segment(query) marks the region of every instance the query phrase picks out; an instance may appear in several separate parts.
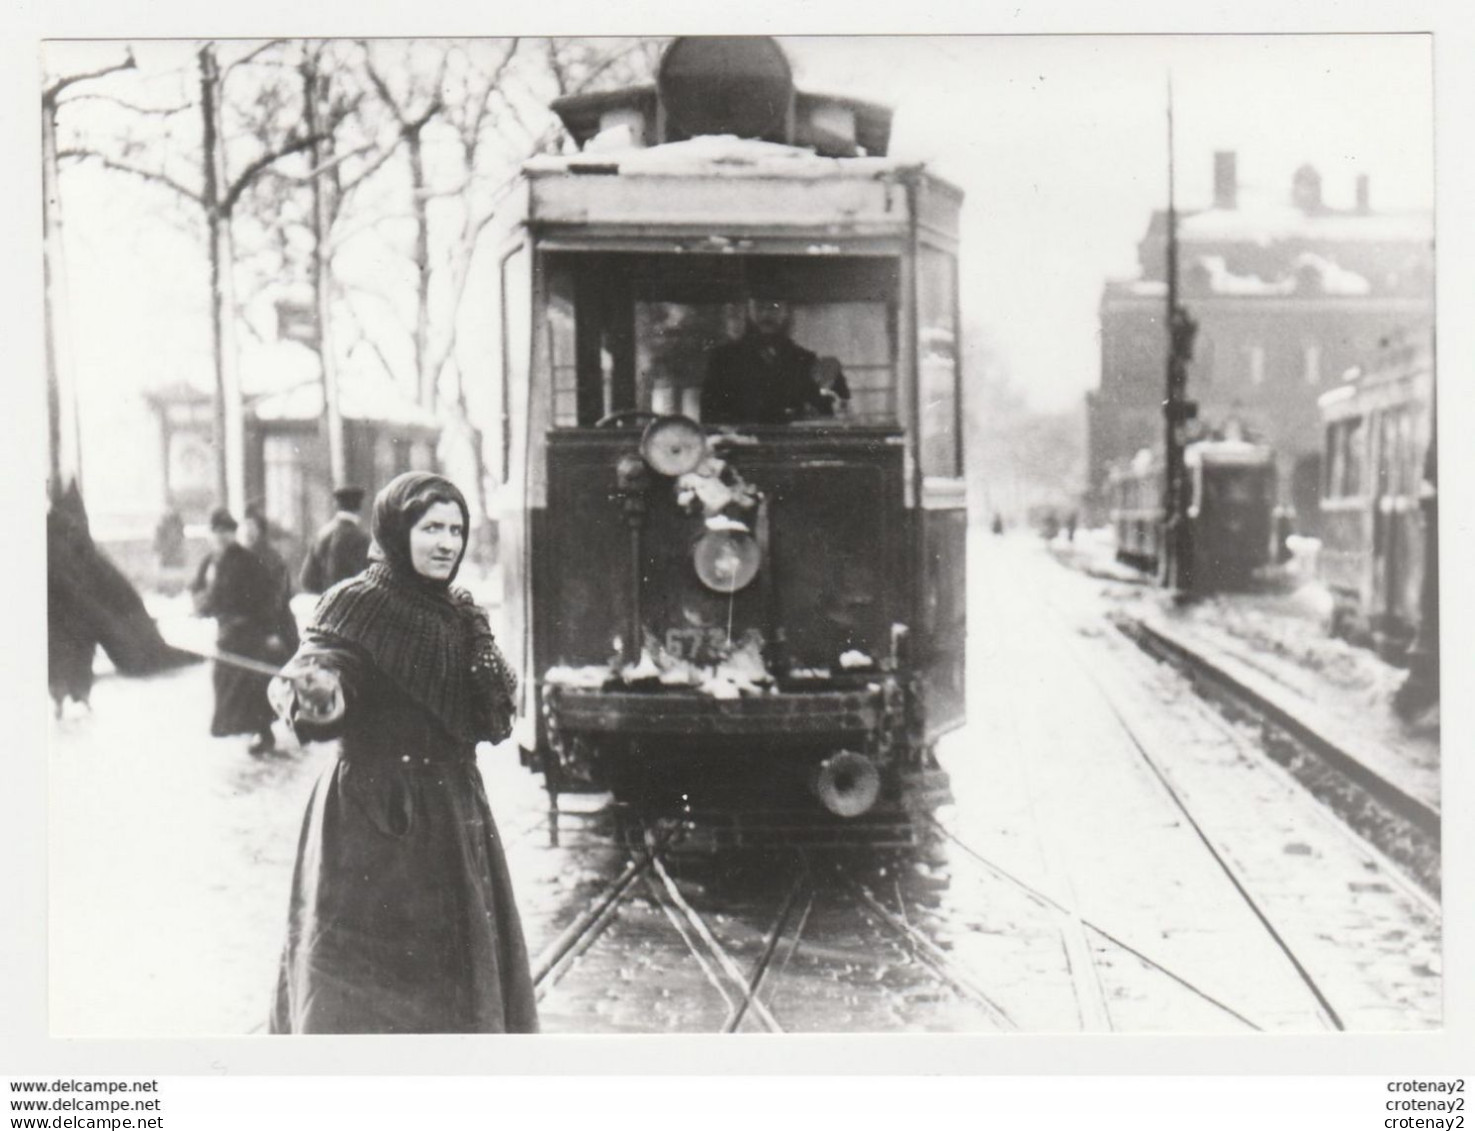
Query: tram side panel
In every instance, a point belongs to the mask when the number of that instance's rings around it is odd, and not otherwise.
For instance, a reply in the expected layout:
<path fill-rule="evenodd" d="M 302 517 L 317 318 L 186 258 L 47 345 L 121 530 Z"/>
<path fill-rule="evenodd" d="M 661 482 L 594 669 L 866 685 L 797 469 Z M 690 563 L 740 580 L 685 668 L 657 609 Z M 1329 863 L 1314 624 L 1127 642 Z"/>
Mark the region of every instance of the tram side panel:
<path fill-rule="evenodd" d="M 920 582 L 919 622 L 912 647 L 923 676 L 920 687 L 923 737 L 927 742 L 964 723 L 966 711 L 966 569 L 967 513 L 963 508 L 920 508 L 923 572 Z"/>

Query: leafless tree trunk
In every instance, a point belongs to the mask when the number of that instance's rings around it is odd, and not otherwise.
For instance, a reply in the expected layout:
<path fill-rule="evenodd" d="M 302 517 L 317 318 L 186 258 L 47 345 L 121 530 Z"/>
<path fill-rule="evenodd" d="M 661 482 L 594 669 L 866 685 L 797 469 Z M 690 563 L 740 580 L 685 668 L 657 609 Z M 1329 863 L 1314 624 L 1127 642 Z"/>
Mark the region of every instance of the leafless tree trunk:
<path fill-rule="evenodd" d="M 217 456 L 216 473 L 217 497 L 238 513 L 244 506 L 244 422 L 236 347 L 230 210 L 225 201 L 225 155 L 221 132 L 221 74 L 213 43 L 204 45 L 198 54 L 201 84 L 203 203 L 207 221 L 213 364 L 215 375 L 214 436 Z"/>
<path fill-rule="evenodd" d="M 50 491 L 54 496 L 69 482 L 80 484 L 82 471 L 74 373 L 71 354 L 71 337 L 69 325 L 55 126 L 55 106 L 49 101 L 43 105 L 42 130 L 43 155 L 44 290 L 45 348 L 48 382 L 48 407 L 50 471 Z"/>
<path fill-rule="evenodd" d="M 80 490 L 82 471 L 80 431 L 72 356 L 56 123 L 58 100 L 61 92 L 71 85 L 136 66 L 131 53 L 121 62 L 93 72 L 58 79 L 42 92 L 42 142 L 45 352 L 48 383 L 49 490 L 54 498 L 71 482 Z"/>
<path fill-rule="evenodd" d="M 331 184 L 324 184 L 325 176 L 312 177 L 314 243 L 311 275 L 316 309 L 317 339 L 324 399 L 323 427 L 329 458 L 330 480 L 336 487 L 347 483 L 345 443 L 331 309 L 332 282 L 330 240 L 333 205 Z M 320 71 L 321 52 L 307 56 L 302 65 L 306 122 L 310 135 L 323 138 L 313 143 L 311 154 L 314 169 L 324 168 L 332 158 L 333 140 L 322 134 L 320 120 L 328 80 Z"/>
<path fill-rule="evenodd" d="M 365 45 L 366 70 L 379 97 L 399 124 L 400 137 L 407 148 L 411 182 L 411 204 L 416 233 L 412 259 L 416 274 L 416 314 L 413 333 L 417 401 L 421 406 L 434 411 L 436 407 L 436 376 L 428 364 L 430 313 L 430 290 L 432 267 L 430 259 L 429 206 L 430 191 L 424 162 L 423 131 L 443 108 L 440 91 L 444 76 L 447 56 L 443 55 L 424 107 L 417 113 L 409 105 L 415 98 L 414 91 L 399 99 L 376 66 Z"/>

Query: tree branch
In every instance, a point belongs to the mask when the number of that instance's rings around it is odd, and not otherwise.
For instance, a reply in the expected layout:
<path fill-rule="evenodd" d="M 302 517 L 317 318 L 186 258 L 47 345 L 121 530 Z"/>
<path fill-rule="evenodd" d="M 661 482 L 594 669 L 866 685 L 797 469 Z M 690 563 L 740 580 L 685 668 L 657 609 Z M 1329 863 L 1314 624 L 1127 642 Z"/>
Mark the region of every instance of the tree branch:
<path fill-rule="evenodd" d="M 195 105 L 190 103 L 167 107 L 152 107 L 142 106 L 113 95 L 101 93 L 83 93 L 64 99 L 55 100 L 55 106 L 68 106 L 85 101 L 103 101 L 140 114 L 166 117 L 195 109 Z"/>
<path fill-rule="evenodd" d="M 291 135 L 281 147 L 264 153 L 248 164 L 233 182 L 222 198 L 220 207 L 222 214 L 229 215 L 250 183 L 266 169 L 282 158 L 304 150 L 325 139 L 324 135 L 312 134 L 304 135 Z"/>
<path fill-rule="evenodd" d="M 119 161 L 95 151 L 80 149 L 69 149 L 58 152 L 58 159 L 95 160 L 106 168 L 130 174 L 145 180 L 165 186 L 196 204 L 204 205 L 203 199 L 201 195 L 176 181 L 165 174 Z"/>
<path fill-rule="evenodd" d="M 359 41 L 364 52 L 365 70 L 381 101 L 387 106 L 402 129 L 408 124 L 398 102 L 393 95 L 384 79 L 375 66 L 367 42 Z"/>
<path fill-rule="evenodd" d="M 249 64 L 260 55 L 273 48 L 284 44 L 288 41 L 282 39 L 273 39 L 263 43 L 249 52 L 244 56 L 232 62 L 223 69 L 221 77 L 222 85 L 225 79 L 235 68 Z"/>
<path fill-rule="evenodd" d="M 78 82 L 97 78 L 123 70 L 136 69 L 137 65 L 131 50 L 127 48 L 125 61 L 90 72 L 61 78 L 43 92 L 43 105 L 55 105 L 59 95 L 65 88 Z"/>
<path fill-rule="evenodd" d="M 353 177 L 341 183 L 339 187 L 340 199 L 344 198 L 383 166 L 393 154 L 397 152 L 404 139 L 402 134 L 398 134 L 394 142 L 383 150 L 375 159 L 370 162 Z"/>
<path fill-rule="evenodd" d="M 389 107 L 400 127 L 402 136 L 418 135 L 429 122 L 445 108 L 439 87 L 443 84 L 450 52 L 443 52 L 435 81 L 435 91 L 424 111 L 415 118 L 408 117 L 408 110 L 395 99 L 386 82 L 373 63 L 366 44 L 361 43 L 365 51 L 365 70 L 381 100 Z"/>
<path fill-rule="evenodd" d="M 310 148 L 319 142 L 329 140 L 342 120 L 352 108 L 352 103 L 337 110 L 330 118 L 323 132 L 308 134 L 292 134 L 276 149 L 267 151 L 248 164 L 230 186 L 220 202 L 222 214 L 229 215 L 245 190 L 256 177 L 280 159 Z"/>
<path fill-rule="evenodd" d="M 332 170 L 347 160 L 371 151 L 375 148 L 374 143 L 370 142 L 353 149 L 346 151 L 333 157 L 302 174 L 292 174 L 279 169 L 264 170 L 281 180 L 299 184 L 309 183 L 317 177 Z"/>

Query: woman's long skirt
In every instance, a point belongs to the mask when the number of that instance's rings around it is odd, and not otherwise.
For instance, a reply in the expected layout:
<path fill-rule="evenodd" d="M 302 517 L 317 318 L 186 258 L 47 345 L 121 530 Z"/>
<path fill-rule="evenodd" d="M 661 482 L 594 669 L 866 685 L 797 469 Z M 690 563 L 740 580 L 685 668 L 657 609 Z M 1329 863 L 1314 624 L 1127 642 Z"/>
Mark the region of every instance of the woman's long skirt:
<path fill-rule="evenodd" d="M 302 832 L 291 896 L 288 936 L 282 960 L 270 1030 L 277 1033 L 383 1033 L 536 1032 L 537 1020 L 528 959 L 504 855 L 474 761 L 338 759 L 314 788 Z"/>

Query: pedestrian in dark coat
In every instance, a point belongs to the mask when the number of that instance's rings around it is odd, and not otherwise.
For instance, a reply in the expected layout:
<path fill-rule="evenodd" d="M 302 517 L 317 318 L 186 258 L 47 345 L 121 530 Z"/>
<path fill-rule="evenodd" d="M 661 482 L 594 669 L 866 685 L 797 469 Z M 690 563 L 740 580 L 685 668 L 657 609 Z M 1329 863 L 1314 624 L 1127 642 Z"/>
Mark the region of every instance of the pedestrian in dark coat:
<path fill-rule="evenodd" d="M 339 756 L 318 781 L 308 805 L 299 848 L 271 1030 L 278 1033 L 535 1032 L 538 1024 L 528 958 L 505 859 L 475 759 L 478 742 L 499 742 L 510 734 L 517 682 L 496 646 L 485 615 L 466 592 L 450 585 L 464 554 L 469 517 L 463 494 L 441 476 L 411 472 L 394 479 L 376 498 L 373 513 L 374 550 L 368 570 L 328 591 L 313 615 L 300 650 L 273 684 L 273 701 L 303 739 L 341 737 Z"/>
<path fill-rule="evenodd" d="M 241 544 L 255 555 L 264 567 L 270 580 L 271 604 L 274 610 L 272 621 L 276 647 L 273 659 L 278 662 L 284 661 L 295 652 L 300 642 L 297 624 L 290 605 L 293 590 L 290 572 L 284 559 L 271 543 L 269 522 L 260 506 L 254 503 L 247 506 L 241 529 Z"/>
<path fill-rule="evenodd" d="M 365 494 L 361 488 L 345 487 L 334 491 L 333 496 L 338 509 L 332 519 L 320 529 L 303 565 L 299 579 L 303 590 L 312 593 L 322 593 L 340 581 L 358 574 L 367 566 L 370 538 L 360 525 L 358 514 Z"/>
<path fill-rule="evenodd" d="M 702 392 L 702 418 L 705 423 L 775 424 L 803 418 L 835 416 L 837 407 L 849 401 L 849 389 L 838 363 L 832 358 L 821 359 L 789 338 L 791 320 L 788 305 L 779 301 L 753 300 L 749 305 L 747 326 L 743 338 L 718 346 L 709 357 L 708 371 Z"/>
<path fill-rule="evenodd" d="M 259 559 L 236 541 L 237 522 L 225 508 L 218 508 L 209 516 L 213 550 L 202 560 L 190 588 L 198 614 L 216 618 L 218 651 L 264 663 L 280 661 L 271 578 Z M 214 711 L 209 732 L 215 737 L 251 733 L 257 736 L 248 750 L 258 756 L 274 749 L 272 725 L 275 716 L 267 697 L 268 677 L 218 659 L 213 669 Z"/>

